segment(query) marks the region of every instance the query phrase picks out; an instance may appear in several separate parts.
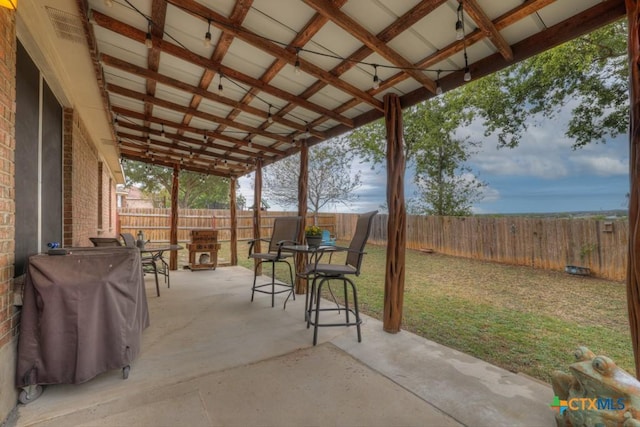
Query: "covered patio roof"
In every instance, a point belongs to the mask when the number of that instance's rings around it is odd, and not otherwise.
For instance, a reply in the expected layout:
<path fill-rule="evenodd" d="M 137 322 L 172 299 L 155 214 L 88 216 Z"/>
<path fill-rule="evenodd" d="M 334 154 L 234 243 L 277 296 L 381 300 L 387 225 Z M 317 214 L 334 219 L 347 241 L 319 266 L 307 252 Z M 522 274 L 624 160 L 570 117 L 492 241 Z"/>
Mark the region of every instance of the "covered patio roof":
<path fill-rule="evenodd" d="M 625 16 L 623 0 L 501 0 L 402 0 L 275 0 L 21 0 L 18 10 L 18 35 L 28 51 L 30 43 L 39 45 L 43 62 L 57 69 L 51 83 L 64 103 L 78 110 L 115 174 L 122 179 L 119 157 L 220 176 L 237 177 L 254 171 L 259 161 L 263 166 L 299 151 L 303 138 L 311 146 L 384 116 L 383 98 L 386 93 L 398 94 L 403 108 L 435 96 L 439 87 L 446 91 L 466 83 L 465 72 L 474 80 Z"/>

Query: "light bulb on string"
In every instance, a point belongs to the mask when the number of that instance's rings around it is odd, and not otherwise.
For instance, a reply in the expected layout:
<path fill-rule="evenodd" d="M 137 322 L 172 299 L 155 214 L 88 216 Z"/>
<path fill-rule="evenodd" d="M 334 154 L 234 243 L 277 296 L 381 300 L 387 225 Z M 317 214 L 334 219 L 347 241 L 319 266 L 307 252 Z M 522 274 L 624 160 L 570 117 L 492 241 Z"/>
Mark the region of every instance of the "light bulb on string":
<path fill-rule="evenodd" d="M 208 19 L 208 28 L 204 38 L 203 43 L 205 47 L 210 47 L 212 43 L 211 36 L 210 28 L 211 26 L 211 21 L 212 20 Z"/>
<path fill-rule="evenodd" d="M 379 78 L 377 74 L 377 65 L 373 65 L 374 69 L 373 85 L 373 89 L 376 90 L 378 90 L 380 86 Z"/>
<path fill-rule="evenodd" d="M 151 20 L 148 20 L 148 30 L 146 34 L 145 41 L 145 46 L 149 49 L 151 49 L 153 46 L 153 42 L 151 32 L 151 24 L 152 26 Z"/>
<path fill-rule="evenodd" d="M 203 141 L 206 145 L 207 141 L 207 133 L 205 129 L 203 136 Z"/>
<path fill-rule="evenodd" d="M 443 92 L 442 88 L 440 84 L 440 76 L 441 70 L 439 70 L 437 71 L 436 88 L 436 95 L 441 95 Z"/>
<path fill-rule="evenodd" d="M 471 79 L 471 75 L 469 67 L 465 67 L 464 80 L 466 82 L 470 81 Z"/>
<path fill-rule="evenodd" d="M 268 123 L 272 124 L 274 120 L 271 111 L 272 106 L 273 105 L 269 104 L 268 118 L 267 119 Z"/>
<path fill-rule="evenodd" d="M 459 5 L 457 11 L 457 20 L 455 25 L 456 35 L 456 40 L 463 40 L 465 37 L 463 18 L 464 18 L 463 13 L 463 6 L 461 1 L 460 0 Z"/>
<path fill-rule="evenodd" d="M 458 20 L 456 23 L 456 40 L 458 40 L 459 41 L 464 39 L 464 32 L 463 25 L 461 20 Z"/>
<path fill-rule="evenodd" d="M 224 93 L 224 89 L 222 83 L 223 74 L 220 71 L 219 76 L 219 82 L 217 90 L 218 95 L 222 96 Z"/>
<path fill-rule="evenodd" d="M 300 65 L 301 65 L 300 63 L 299 56 L 300 48 L 297 48 L 296 51 L 296 60 L 294 66 L 294 72 L 296 75 L 300 75 L 301 74 Z"/>
<path fill-rule="evenodd" d="M 464 81 L 467 82 L 471 80 L 471 76 L 470 69 L 468 65 L 468 59 L 466 51 L 466 45 L 465 47 L 464 56 L 465 62 L 464 77 Z"/>
<path fill-rule="evenodd" d="M 114 6 L 113 5 L 113 0 L 104 0 L 104 2 L 105 6 L 110 7 Z"/>

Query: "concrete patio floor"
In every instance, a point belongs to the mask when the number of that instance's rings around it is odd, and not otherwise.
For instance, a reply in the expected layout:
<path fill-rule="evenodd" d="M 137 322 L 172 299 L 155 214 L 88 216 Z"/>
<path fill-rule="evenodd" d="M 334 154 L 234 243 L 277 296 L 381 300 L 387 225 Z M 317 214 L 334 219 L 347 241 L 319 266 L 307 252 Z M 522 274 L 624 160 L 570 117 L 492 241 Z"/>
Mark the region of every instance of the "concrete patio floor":
<path fill-rule="evenodd" d="M 149 276 L 146 280 L 151 326 L 143 332 L 142 351 L 131 366 L 130 378 L 123 380 L 120 370 L 107 372 L 83 384 L 47 386 L 41 397 L 27 405 L 19 405 L 16 426 L 290 426 L 309 425 L 356 426 L 554 426 L 553 413 L 549 406 L 554 395 L 550 387 L 527 377 L 509 372 L 404 331 L 397 334 L 383 333 L 381 322 L 364 315 L 362 343 L 357 343 L 355 327 L 320 328 L 318 346 L 312 346 L 312 333 L 304 321 L 304 296 L 300 296 L 283 310 L 284 293 L 276 298 L 276 308 L 270 307 L 270 296 L 259 294 L 250 302 L 251 271 L 241 267 L 221 267 L 214 271 L 177 271 L 171 273 L 171 288 L 161 287 L 161 297 L 156 297 L 155 286 Z"/>

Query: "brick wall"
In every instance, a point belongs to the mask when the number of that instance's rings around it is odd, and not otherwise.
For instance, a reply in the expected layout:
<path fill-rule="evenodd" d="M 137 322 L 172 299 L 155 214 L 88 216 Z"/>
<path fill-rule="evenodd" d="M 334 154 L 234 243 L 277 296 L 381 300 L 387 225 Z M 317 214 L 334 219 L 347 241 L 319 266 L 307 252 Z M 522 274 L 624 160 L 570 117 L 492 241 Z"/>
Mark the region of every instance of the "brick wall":
<path fill-rule="evenodd" d="M 16 109 L 16 52 L 17 48 L 15 12 L 0 7 L 0 426 L 9 416 L 17 403 L 17 392 L 14 381 L 16 360 L 19 311 L 13 303 L 13 271 L 15 244 L 15 169 L 14 164 Z M 85 127 L 72 108 L 64 108 L 63 158 L 64 228 L 63 242 L 67 246 L 92 246 L 88 238 L 97 234 L 98 208 L 102 211 L 106 232 L 114 233 L 116 207 L 113 180 L 107 168 L 103 168 L 103 201 L 98 200 L 98 168 L 99 156 L 95 147 L 91 142 Z M 109 218 L 112 218 L 113 230 L 109 229 Z"/>
<path fill-rule="evenodd" d="M 15 346 L 19 316 L 19 312 L 14 305 L 12 292 L 13 284 L 14 243 L 15 227 L 14 169 L 16 92 L 15 70 L 16 66 L 16 41 L 15 12 L 0 7 L 0 422 L 5 419 L 15 405 L 17 395 L 14 386 L 13 376 L 15 371 L 15 361 L 16 353 Z"/>
<path fill-rule="evenodd" d="M 64 222 L 64 246 L 92 246 L 89 237 L 101 235 L 106 236 L 115 236 L 115 188 L 107 167 L 102 167 L 98 152 L 92 143 L 84 125 L 75 111 L 70 108 L 65 108 L 64 113 Z M 102 228 L 99 229 L 98 212 L 102 212 Z M 108 227 L 110 215 L 112 219 L 112 226 Z"/>
<path fill-rule="evenodd" d="M 15 334 L 15 323 L 16 311 L 13 305 L 11 290 L 12 290 L 14 242 L 14 220 L 15 216 L 14 193 L 14 159 L 15 137 L 15 89 L 16 85 L 15 76 L 16 54 L 15 23 L 15 13 L 7 10 L 0 10 L 0 176 L 0 347 L 6 345 Z"/>
<path fill-rule="evenodd" d="M 64 224 L 65 246 L 92 246 L 88 238 L 97 234 L 98 224 L 98 195 L 97 191 L 98 185 L 98 153 L 91 143 L 85 128 L 76 112 L 72 109 L 64 108 L 64 134 L 63 138 L 64 150 Z"/>

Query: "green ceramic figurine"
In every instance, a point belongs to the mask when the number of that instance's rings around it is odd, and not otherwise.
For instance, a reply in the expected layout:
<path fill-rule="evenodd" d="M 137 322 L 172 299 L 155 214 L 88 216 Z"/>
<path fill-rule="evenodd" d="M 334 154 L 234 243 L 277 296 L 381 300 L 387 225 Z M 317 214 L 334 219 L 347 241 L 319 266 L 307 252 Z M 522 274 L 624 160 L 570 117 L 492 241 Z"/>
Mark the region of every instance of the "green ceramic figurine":
<path fill-rule="evenodd" d="M 605 356 L 597 356 L 586 347 L 579 347 L 574 354 L 577 361 L 569 366 L 569 374 L 557 371 L 552 374 L 552 384 L 554 392 L 565 405 L 565 409 L 556 413 L 556 423 L 558 427 L 640 427 L 640 382 L 634 377 L 620 368 L 609 358 Z"/>

